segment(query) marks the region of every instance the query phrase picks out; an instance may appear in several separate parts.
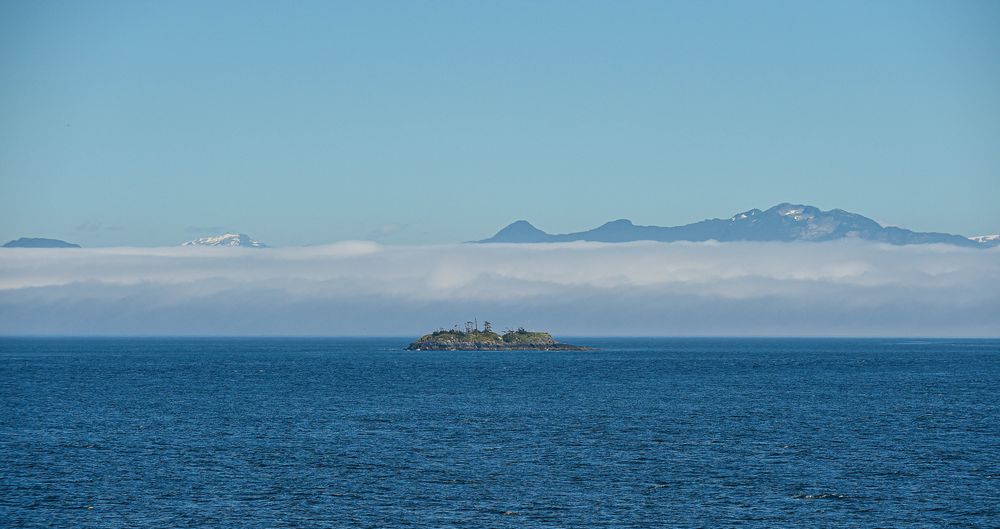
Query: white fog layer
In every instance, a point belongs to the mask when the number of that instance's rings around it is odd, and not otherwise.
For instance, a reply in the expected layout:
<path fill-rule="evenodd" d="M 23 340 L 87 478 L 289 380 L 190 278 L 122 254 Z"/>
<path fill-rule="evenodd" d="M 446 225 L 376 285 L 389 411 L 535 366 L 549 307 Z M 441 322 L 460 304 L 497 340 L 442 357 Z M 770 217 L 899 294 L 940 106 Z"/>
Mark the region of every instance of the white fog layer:
<path fill-rule="evenodd" d="M 505 245 L 383 246 L 366 242 L 347 242 L 328 246 L 266 249 L 209 248 L 3 249 L 0 253 L 0 334 L 110 335 L 114 334 L 265 335 L 409 335 L 475 318 L 488 319 L 502 326 L 538 328 L 562 335 L 999 336 L 1000 327 L 1000 248 L 984 250 L 932 245 L 892 246 L 852 241 L 822 243 L 586 243 Z"/>

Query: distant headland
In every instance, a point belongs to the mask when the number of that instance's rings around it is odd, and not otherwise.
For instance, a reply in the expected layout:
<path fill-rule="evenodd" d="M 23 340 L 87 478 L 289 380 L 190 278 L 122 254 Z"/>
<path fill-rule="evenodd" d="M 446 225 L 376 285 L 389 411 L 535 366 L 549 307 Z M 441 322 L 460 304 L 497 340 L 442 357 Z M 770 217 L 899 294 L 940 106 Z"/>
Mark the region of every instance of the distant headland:
<path fill-rule="evenodd" d="M 408 346 L 407 350 L 482 350 L 497 351 L 506 350 L 577 351 L 591 350 L 590 348 L 557 342 L 548 332 L 528 331 L 522 327 L 516 330 L 507 330 L 502 334 L 494 333 L 491 322 L 486 321 L 482 330 L 478 329 L 478 323 L 467 322 L 464 329 L 456 327 L 449 330 L 441 329 L 422 336 Z"/>
<path fill-rule="evenodd" d="M 22 237 L 18 239 L 10 241 L 1 246 L 5 248 L 80 248 L 79 245 L 56 239 L 42 238 Z"/>

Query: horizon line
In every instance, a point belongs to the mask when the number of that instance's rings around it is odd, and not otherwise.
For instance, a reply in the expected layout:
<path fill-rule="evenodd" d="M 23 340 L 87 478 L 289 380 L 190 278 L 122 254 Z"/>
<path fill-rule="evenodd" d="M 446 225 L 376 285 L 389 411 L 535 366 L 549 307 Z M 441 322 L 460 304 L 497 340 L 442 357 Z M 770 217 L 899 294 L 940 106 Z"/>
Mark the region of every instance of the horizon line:
<path fill-rule="evenodd" d="M 585 335 L 555 333 L 563 338 L 601 339 L 721 339 L 734 340 L 781 339 L 864 340 L 1000 340 L 1000 335 L 982 336 L 956 335 L 912 335 L 908 336 L 890 335 L 718 335 L 656 335 L 624 334 Z M 237 335 L 185 334 L 12 334 L 0 334 L 0 339 L 48 338 L 71 339 L 284 339 L 409 339 L 416 335 L 295 335 L 265 334 L 255 335 L 251 334 Z"/>

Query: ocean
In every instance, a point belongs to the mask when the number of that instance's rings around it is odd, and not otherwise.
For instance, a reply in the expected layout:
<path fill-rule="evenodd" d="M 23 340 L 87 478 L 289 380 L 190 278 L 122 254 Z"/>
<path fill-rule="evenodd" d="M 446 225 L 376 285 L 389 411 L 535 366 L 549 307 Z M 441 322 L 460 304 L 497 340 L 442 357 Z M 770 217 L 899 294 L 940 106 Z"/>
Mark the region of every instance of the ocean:
<path fill-rule="evenodd" d="M 600 350 L 581 352 L 404 352 L 407 339 L 316 339 L 0 338 L 0 526 L 89 528 L 184 527 L 210 528 L 699 527 L 999 527 L 1000 519 L 1000 340 L 814 339 L 564 339 Z"/>

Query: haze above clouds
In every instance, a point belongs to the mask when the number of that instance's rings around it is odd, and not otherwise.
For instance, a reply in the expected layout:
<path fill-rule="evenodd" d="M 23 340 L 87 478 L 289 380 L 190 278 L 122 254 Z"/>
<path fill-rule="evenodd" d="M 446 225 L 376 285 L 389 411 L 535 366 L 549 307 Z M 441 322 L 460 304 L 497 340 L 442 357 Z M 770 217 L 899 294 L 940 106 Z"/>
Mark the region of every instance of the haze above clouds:
<path fill-rule="evenodd" d="M 978 250 L 932 245 L 892 246 L 852 241 L 821 243 L 677 243 L 391 246 L 351 241 L 328 246 L 258 250 L 233 248 L 114 248 L 53 251 L 13 249 L 0 253 L 0 334 L 141 335 L 412 335 L 475 318 L 492 320 L 498 328 L 524 326 L 566 335 L 808 335 L 831 336 L 999 336 L 1000 324 L 1000 249 Z"/>

